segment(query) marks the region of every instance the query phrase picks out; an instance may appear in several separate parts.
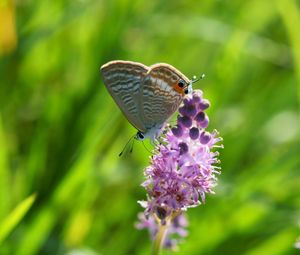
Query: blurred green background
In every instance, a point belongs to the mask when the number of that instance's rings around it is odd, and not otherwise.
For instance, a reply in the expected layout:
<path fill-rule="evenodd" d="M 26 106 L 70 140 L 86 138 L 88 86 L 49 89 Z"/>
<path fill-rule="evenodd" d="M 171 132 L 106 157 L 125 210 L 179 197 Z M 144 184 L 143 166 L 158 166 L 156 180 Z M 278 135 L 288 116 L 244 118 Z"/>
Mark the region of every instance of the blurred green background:
<path fill-rule="evenodd" d="M 137 61 L 149 65 L 162 61 L 173 65 L 189 77 L 206 73 L 206 79 L 197 84 L 212 105 L 208 112 L 210 119 L 210 130 L 217 128 L 224 139 L 225 149 L 221 151 L 222 169 L 215 195 L 208 196 L 206 205 L 187 211 L 190 223 L 188 236 L 176 254 L 237 254 L 256 255 L 297 254 L 294 244 L 300 232 L 300 146 L 299 141 L 300 63 L 300 2 L 295 0 L 209 1 L 175 0 L 169 1 L 114 0 L 110 1 L 93 1 L 87 0 L 59 1 L 22 1 L 0 0 L 0 246 L 0 254 L 66 254 L 70 255 L 115 254 L 148 254 L 151 247 L 147 231 L 139 231 L 134 228 L 137 213 L 142 210 L 136 201 L 145 199 L 145 191 L 139 186 L 143 179 L 143 169 L 148 163 L 149 153 L 136 141 L 133 154 L 119 158 L 118 154 L 135 131 L 122 115 L 103 85 L 99 72 L 100 66 L 108 61 L 118 59 Z"/>

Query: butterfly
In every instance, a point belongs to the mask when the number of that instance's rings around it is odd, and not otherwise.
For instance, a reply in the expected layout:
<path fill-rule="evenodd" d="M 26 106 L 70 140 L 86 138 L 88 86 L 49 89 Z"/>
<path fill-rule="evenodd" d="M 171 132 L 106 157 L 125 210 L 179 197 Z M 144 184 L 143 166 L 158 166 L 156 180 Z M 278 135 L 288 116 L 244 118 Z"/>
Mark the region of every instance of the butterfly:
<path fill-rule="evenodd" d="M 129 61 L 118 60 L 116 61 L 111 61 L 101 66 L 101 72 L 105 86 L 112 97 L 128 120 L 138 131 L 135 137 L 138 141 L 149 137 L 153 141 L 160 133 L 162 128 L 166 122 L 178 108 L 186 94 L 192 93 L 192 84 L 200 79 L 190 80 L 178 70 L 169 64 L 162 63 L 154 64 L 149 67 L 141 63 Z"/>

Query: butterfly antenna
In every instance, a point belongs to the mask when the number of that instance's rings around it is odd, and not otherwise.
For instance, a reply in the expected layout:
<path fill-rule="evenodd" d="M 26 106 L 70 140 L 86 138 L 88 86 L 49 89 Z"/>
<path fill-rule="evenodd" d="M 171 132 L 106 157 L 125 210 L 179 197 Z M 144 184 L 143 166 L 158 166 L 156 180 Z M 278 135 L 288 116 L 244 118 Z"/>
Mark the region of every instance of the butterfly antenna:
<path fill-rule="evenodd" d="M 205 78 L 205 74 L 203 74 L 199 77 L 201 78 L 197 78 L 196 76 L 193 76 L 192 81 L 192 83 L 195 83 L 199 81 L 199 80 L 203 80 Z"/>
<path fill-rule="evenodd" d="M 129 152 L 132 153 L 133 151 L 133 150 L 135 139 L 133 139 L 131 145 L 131 147 Z"/>
<path fill-rule="evenodd" d="M 125 150 L 128 146 L 128 145 L 132 140 L 135 136 L 135 135 L 131 137 L 127 142 L 122 150 L 119 154 L 119 157 L 122 156 Z M 130 152 L 132 152 L 133 148 L 132 148 L 131 147 Z M 131 146 L 133 147 L 133 145 Z"/>

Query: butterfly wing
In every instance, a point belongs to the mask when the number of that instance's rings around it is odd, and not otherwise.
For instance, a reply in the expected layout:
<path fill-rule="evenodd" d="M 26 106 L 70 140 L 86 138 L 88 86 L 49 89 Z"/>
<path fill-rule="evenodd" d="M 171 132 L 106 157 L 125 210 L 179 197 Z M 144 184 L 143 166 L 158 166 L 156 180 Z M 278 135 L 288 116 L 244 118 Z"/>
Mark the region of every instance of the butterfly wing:
<path fill-rule="evenodd" d="M 130 123 L 137 129 L 142 132 L 146 132 L 147 130 L 143 121 L 141 118 L 140 109 L 138 105 L 139 101 L 139 95 L 142 81 L 146 75 L 149 70 L 148 67 L 140 63 L 128 61 L 111 61 L 101 67 L 101 72 L 104 80 L 104 84 L 115 101 Z"/>
<path fill-rule="evenodd" d="M 180 72 L 175 68 L 170 65 L 166 64 L 156 64 L 151 66 L 147 74 L 144 79 L 142 84 L 142 88 L 140 92 L 140 109 L 142 110 L 141 117 L 146 126 L 146 129 L 149 130 L 154 127 L 161 128 L 162 126 L 173 113 L 177 110 L 183 99 L 184 95 L 184 89 L 179 87 L 178 84 L 179 81 L 183 81 L 186 85 L 190 83 L 189 79 Z"/>

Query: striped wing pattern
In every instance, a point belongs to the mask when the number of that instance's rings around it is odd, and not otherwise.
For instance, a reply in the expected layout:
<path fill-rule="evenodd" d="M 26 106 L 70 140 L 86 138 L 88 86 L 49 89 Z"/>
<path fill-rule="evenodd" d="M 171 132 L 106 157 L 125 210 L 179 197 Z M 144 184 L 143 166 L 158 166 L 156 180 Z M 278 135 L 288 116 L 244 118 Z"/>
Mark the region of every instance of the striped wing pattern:
<path fill-rule="evenodd" d="M 142 112 L 143 123 L 146 123 L 146 127 L 148 130 L 156 126 L 161 127 L 172 114 L 177 110 L 183 99 L 183 95 L 179 93 L 173 89 L 179 80 L 184 80 L 188 85 L 189 81 L 187 78 L 177 70 L 171 66 L 166 64 L 156 64 L 151 66 L 147 76 L 145 78 L 142 85 L 141 94 L 140 108 Z"/>
<path fill-rule="evenodd" d="M 111 61 L 101 67 L 101 72 L 104 79 L 104 83 L 106 86 L 109 92 L 130 123 L 137 129 L 145 133 L 147 130 L 141 116 L 138 105 L 139 99 L 139 93 L 142 81 L 146 75 L 149 69 L 148 67 L 142 64 L 129 61 Z"/>
<path fill-rule="evenodd" d="M 175 89 L 175 87 L 180 79 L 189 85 L 190 80 L 176 69 L 170 65 L 161 63 L 148 67 L 140 63 L 128 61 L 111 61 L 101 67 L 101 72 L 106 86 L 109 92 L 119 107 L 132 125 L 137 129 L 145 134 L 154 130 L 161 128 L 166 121 L 178 108 L 183 99 L 184 94 Z"/>

